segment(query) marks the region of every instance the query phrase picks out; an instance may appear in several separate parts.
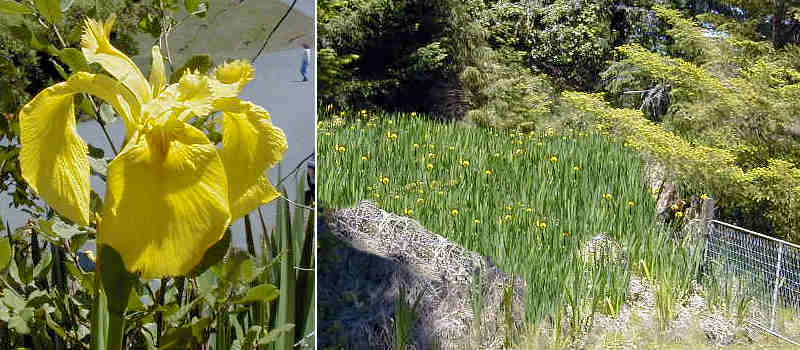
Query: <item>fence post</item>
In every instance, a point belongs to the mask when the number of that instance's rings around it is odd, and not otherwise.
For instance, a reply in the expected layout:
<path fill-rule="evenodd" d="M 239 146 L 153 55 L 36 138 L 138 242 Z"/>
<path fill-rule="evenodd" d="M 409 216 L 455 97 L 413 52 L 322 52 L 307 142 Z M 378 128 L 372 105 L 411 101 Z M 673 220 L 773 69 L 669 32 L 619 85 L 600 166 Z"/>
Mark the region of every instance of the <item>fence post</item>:
<path fill-rule="evenodd" d="M 772 306 L 770 322 L 770 327 L 773 331 L 775 328 L 775 317 L 777 301 L 778 291 L 780 287 L 780 273 L 782 262 L 783 254 L 783 249 L 784 245 L 779 243 L 778 255 L 778 259 L 777 263 L 776 270 L 775 284 L 772 297 Z"/>

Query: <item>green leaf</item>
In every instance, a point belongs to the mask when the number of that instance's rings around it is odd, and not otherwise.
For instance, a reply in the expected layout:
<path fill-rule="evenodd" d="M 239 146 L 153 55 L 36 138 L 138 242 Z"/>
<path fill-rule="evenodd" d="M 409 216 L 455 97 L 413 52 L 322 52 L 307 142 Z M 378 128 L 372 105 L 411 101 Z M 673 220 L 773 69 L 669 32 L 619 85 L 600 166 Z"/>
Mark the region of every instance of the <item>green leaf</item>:
<path fill-rule="evenodd" d="M 251 257 L 245 252 L 239 251 L 231 256 L 222 267 L 221 273 L 220 275 L 222 279 L 232 285 L 241 284 L 248 284 L 257 276 L 258 272 Z"/>
<path fill-rule="evenodd" d="M 227 229 L 222 239 L 216 243 L 206 251 L 202 260 L 192 271 L 188 276 L 198 276 L 202 274 L 210 267 L 217 264 L 223 259 L 230 247 L 232 234 L 229 228 Z"/>
<path fill-rule="evenodd" d="M 258 345 L 264 345 L 269 344 L 274 342 L 281 336 L 290 332 L 294 328 L 294 324 L 284 324 L 273 329 L 267 334 L 259 340 Z"/>
<path fill-rule="evenodd" d="M 44 238 L 60 240 L 71 240 L 74 236 L 85 233 L 76 226 L 68 224 L 55 217 L 53 220 L 39 221 L 39 231 L 46 236 Z"/>
<path fill-rule="evenodd" d="M 95 287 L 95 283 L 94 272 L 90 272 L 86 273 L 80 270 L 80 269 L 76 264 L 71 261 L 66 261 L 65 264 L 69 273 L 80 285 L 86 292 L 93 293 Z"/>
<path fill-rule="evenodd" d="M 74 0 L 60 0 L 60 8 L 62 12 L 62 13 L 67 11 L 71 7 L 74 2 Z"/>
<path fill-rule="evenodd" d="M 10 264 L 13 252 L 10 244 L 9 237 L 0 238 L 0 272 L 4 271 Z"/>
<path fill-rule="evenodd" d="M 104 150 L 87 143 L 89 149 L 89 153 L 90 157 L 97 158 L 103 158 L 104 156 Z"/>
<path fill-rule="evenodd" d="M 182 67 L 171 74 L 170 78 L 170 82 L 174 83 L 178 82 L 183 75 L 188 71 L 192 71 L 192 72 L 196 70 L 203 74 L 207 72 L 212 66 L 212 58 L 208 55 L 198 55 L 189 59 Z"/>
<path fill-rule="evenodd" d="M 122 340 L 124 332 L 124 317 L 125 311 L 129 302 L 131 290 L 133 286 L 133 281 L 138 278 L 126 270 L 123 260 L 117 251 L 107 245 L 103 244 L 98 248 L 98 268 L 100 275 L 101 286 L 106 298 L 106 307 L 99 310 L 107 319 L 107 332 L 104 341 L 109 347 L 109 349 L 120 349 L 122 346 Z"/>
<path fill-rule="evenodd" d="M 22 316 L 18 315 L 11 318 L 8 323 L 8 327 L 12 329 L 16 332 L 23 335 L 29 334 L 31 330 L 27 322 Z"/>
<path fill-rule="evenodd" d="M 0 13 L 10 14 L 15 15 L 19 15 L 32 14 L 33 12 L 31 9 L 23 5 L 12 0 L 0 0 Z"/>
<path fill-rule="evenodd" d="M 100 159 L 92 157 L 88 157 L 89 161 L 90 168 L 93 174 L 99 175 L 101 178 L 105 180 L 107 176 L 108 162 L 104 159 Z"/>
<path fill-rule="evenodd" d="M 279 295 L 278 289 L 274 285 L 265 283 L 251 288 L 248 290 L 245 296 L 233 302 L 235 304 L 244 304 L 256 302 L 268 302 L 276 299 Z"/>
<path fill-rule="evenodd" d="M 290 213 L 287 201 L 280 201 L 277 205 L 278 209 L 277 224 L 278 233 L 282 250 L 287 252 L 286 258 L 281 261 L 280 272 L 280 293 L 278 305 L 276 324 L 295 324 L 296 316 L 296 275 L 294 267 L 294 254 L 293 247 L 294 243 L 291 236 L 290 217 Z M 292 350 L 295 338 L 293 334 L 284 334 L 278 337 L 275 350 Z M 286 191 L 283 187 L 278 190 L 285 195 Z"/>
<path fill-rule="evenodd" d="M 190 348 L 195 345 L 200 345 L 204 340 L 203 331 L 211 324 L 212 320 L 210 317 L 201 319 L 189 326 L 172 328 L 167 330 L 161 338 L 160 350 L 177 349 L 185 349 Z"/>
<path fill-rule="evenodd" d="M 66 80 L 68 77 L 69 76 L 61 65 L 55 60 L 51 58 L 50 61 L 55 68 L 57 72 L 58 72 L 62 79 Z"/>
<path fill-rule="evenodd" d="M 184 5 L 188 14 L 195 15 L 200 17 L 204 16 L 207 11 L 208 7 L 208 0 L 184 0 Z"/>
<path fill-rule="evenodd" d="M 129 310 L 136 311 L 144 311 L 146 308 L 142 301 L 141 300 L 140 295 L 137 293 L 135 288 L 132 288 L 131 291 L 127 306 L 128 311 Z"/>
<path fill-rule="evenodd" d="M 107 125 L 115 122 L 118 118 L 112 106 L 106 103 L 102 103 L 99 107 L 99 114 L 102 122 Z"/>
<path fill-rule="evenodd" d="M 121 257 L 117 251 L 107 245 L 103 244 L 98 251 L 98 268 L 100 272 L 101 282 L 106 294 L 108 301 L 108 310 L 113 313 L 123 315 L 128 303 L 133 282 L 136 276 L 127 271 Z"/>
<path fill-rule="evenodd" d="M 192 301 L 183 305 L 180 309 L 173 313 L 168 316 L 168 322 L 173 324 L 178 323 L 199 303 L 205 300 L 205 295 L 200 295 Z"/>
<path fill-rule="evenodd" d="M 33 279 L 38 278 L 40 274 L 45 273 L 49 270 L 52 265 L 53 260 L 52 258 L 52 254 L 50 249 L 46 249 L 41 259 L 38 264 L 34 267 L 33 274 Z"/>
<path fill-rule="evenodd" d="M 37 10 L 51 23 L 59 23 L 62 19 L 61 5 L 59 0 L 34 0 Z"/>
<path fill-rule="evenodd" d="M 87 62 L 84 56 L 80 50 L 73 48 L 65 48 L 65 49 L 58 51 L 58 56 L 70 69 L 74 73 L 80 71 L 89 71 L 89 67 Z"/>
<path fill-rule="evenodd" d="M 80 111 L 87 115 L 92 117 L 96 117 L 96 113 L 94 108 L 89 100 L 90 99 L 84 98 L 81 96 L 76 96 L 76 98 L 80 98 L 81 102 L 80 100 L 79 107 Z"/>
<path fill-rule="evenodd" d="M 8 290 L 10 292 L 5 292 L 1 298 L 0 296 L 0 301 L 9 308 L 12 312 L 18 313 L 22 311 L 26 307 L 26 303 L 25 299 L 18 295 L 14 291 Z"/>

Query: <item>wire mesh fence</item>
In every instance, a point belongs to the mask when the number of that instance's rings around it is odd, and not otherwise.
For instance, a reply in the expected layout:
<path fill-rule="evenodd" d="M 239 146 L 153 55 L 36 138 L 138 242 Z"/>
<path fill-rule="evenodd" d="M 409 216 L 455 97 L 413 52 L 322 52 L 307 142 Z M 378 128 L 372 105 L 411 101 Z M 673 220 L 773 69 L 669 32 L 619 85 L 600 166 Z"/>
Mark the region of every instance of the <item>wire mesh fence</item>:
<path fill-rule="evenodd" d="M 706 277 L 712 280 L 716 286 L 717 295 L 725 300 L 729 305 L 733 305 L 752 322 L 769 331 L 800 341 L 800 334 L 787 333 L 781 322 L 787 314 L 793 315 L 800 312 L 800 246 L 716 220 L 711 220 L 708 224 L 705 258 L 706 263 L 705 272 Z"/>

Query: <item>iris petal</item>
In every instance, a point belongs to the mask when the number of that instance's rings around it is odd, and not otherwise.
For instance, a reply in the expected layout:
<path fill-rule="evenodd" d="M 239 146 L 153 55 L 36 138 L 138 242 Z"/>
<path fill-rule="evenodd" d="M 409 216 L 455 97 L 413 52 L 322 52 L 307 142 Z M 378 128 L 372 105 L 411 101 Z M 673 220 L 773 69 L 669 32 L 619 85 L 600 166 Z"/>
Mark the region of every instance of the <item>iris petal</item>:
<path fill-rule="evenodd" d="M 256 183 L 247 188 L 243 194 L 231 202 L 231 210 L 232 218 L 237 218 L 242 217 L 261 205 L 266 204 L 279 197 L 279 193 L 266 177 L 262 176 L 257 179 Z"/>
<path fill-rule="evenodd" d="M 77 223 L 88 225 L 90 220 L 90 173 L 87 144 L 77 135 L 73 95 L 86 92 L 95 95 L 109 102 L 124 119 L 133 120 L 132 114 L 138 112 L 134 97 L 120 84 L 108 76 L 81 72 L 74 75 L 67 81 L 52 86 L 42 91 L 23 107 L 20 113 L 20 127 L 21 139 L 20 162 L 23 176 L 30 186 L 60 214 Z"/>
<path fill-rule="evenodd" d="M 234 98 L 216 100 L 214 108 L 223 111 L 223 145 L 220 151 L 220 155 L 224 164 L 229 186 L 229 197 L 232 204 L 232 216 L 234 220 L 248 213 L 258 206 L 275 198 L 275 191 L 270 184 L 268 189 L 264 184 L 263 173 L 280 161 L 288 147 L 286 137 L 282 130 L 272 124 L 269 113 L 257 105 Z M 248 200 L 241 200 L 247 194 Z M 263 197 L 257 198 L 257 193 Z"/>
<path fill-rule="evenodd" d="M 164 64 L 162 56 L 160 52 L 159 46 L 153 46 L 152 51 L 152 66 L 149 78 L 149 82 L 153 90 L 152 95 L 157 97 L 166 84 L 166 76 Z"/>
<path fill-rule="evenodd" d="M 82 51 L 88 63 L 98 63 L 110 74 L 118 80 L 129 89 L 137 98 L 141 104 L 150 100 L 152 96 L 151 88 L 141 72 L 132 60 L 123 53 L 111 45 L 109 38 L 115 17 L 113 16 L 106 21 L 101 23 L 91 19 L 86 19 L 86 28 L 84 33 L 81 38 Z"/>
<path fill-rule="evenodd" d="M 111 162 L 108 172 L 108 192 L 99 234 L 100 243 L 109 245 L 119 252 L 129 271 L 138 272 L 145 278 L 184 275 L 200 262 L 206 250 L 221 238 L 230 221 L 227 181 L 224 168 L 216 148 L 201 131 L 187 124 L 181 123 L 176 127 L 166 126 L 160 135 L 139 138 L 128 143 L 118 157 Z M 166 143 L 160 143 L 152 140 L 160 138 Z"/>
<path fill-rule="evenodd" d="M 214 98 L 236 97 L 247 84 L 255 78 L 255 72 L 253 66 L 248 61 L 240 60 L 236 60 L 217 67 L 212 75 L 211 83 L 214 91 Z"/>

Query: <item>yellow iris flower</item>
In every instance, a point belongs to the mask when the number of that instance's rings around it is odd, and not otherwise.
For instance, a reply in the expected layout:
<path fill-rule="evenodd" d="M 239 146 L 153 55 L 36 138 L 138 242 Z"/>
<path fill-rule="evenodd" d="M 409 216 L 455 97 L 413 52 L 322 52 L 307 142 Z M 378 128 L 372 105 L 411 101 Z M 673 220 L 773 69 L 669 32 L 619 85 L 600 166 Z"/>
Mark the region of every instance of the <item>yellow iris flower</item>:
<path fill-rule="evenodd" d="M 276 198 L 278 194 L 263 173 L 281 160 L 288 146 L 284 132 L 272 124 L 269 113 L 259 106 L 236 98 L 243 87 L 254 78 L 254 68 L 246 61 L 235 61 L 219 66 L 210 76 L 188 71 L 177 83 L 169 85 L 158 45 L 152 48 L 153 66 L 147 80 L 131 59 L 111 45 L 109 37 L 114 21 L 114 16 L 104 22 L 87 20 L 81 42 L 82 51 L 88 63 L 98 63 L 109 75 L 77 72 L 66 81 L 46 88 L 25 105 L 19 114 L 21 135 L 20 163 L 23 176 L 30 186 L 60 214 L 81 225 L 89 225 L 92 215 L 90 208 L 90 170 L 87 144 L 77 133 L 73 96 L 82 93 L 92 94 L 110 104 L 126 123 L 126 143 L 108 168 L 107 190 L 102 219 L 98 225 L 98 245 L 107 244 L 119 252 L 128 270 L 149 278 L 184 275 L 200 262 L 206 250 L 221 239 L 228 224 L 257 207 Z M 202 131 L 187 123 L 192 117 L 208 115 L 218 111 L 223 131 L 222 147 L 218 149 Z"/>

